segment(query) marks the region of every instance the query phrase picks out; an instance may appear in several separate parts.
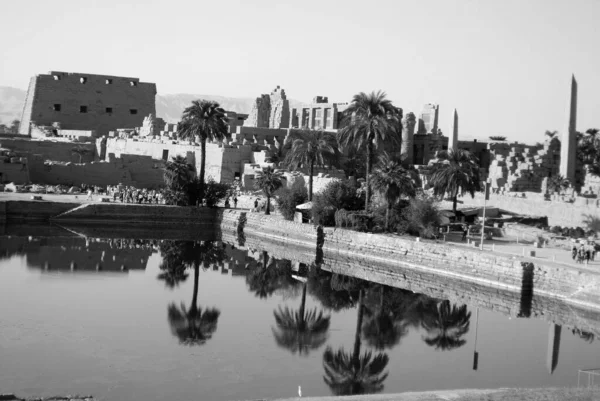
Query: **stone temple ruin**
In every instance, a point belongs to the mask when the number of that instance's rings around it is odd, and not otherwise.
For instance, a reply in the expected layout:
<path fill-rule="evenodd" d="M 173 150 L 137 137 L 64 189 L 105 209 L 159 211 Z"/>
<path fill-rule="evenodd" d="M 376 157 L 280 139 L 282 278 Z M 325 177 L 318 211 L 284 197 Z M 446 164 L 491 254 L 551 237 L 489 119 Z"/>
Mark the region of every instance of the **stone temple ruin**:
<path fill-rule="evenodd" d="M 1 134 L 0 139 L 0 170 L 3 181 L 43 183 L 109 185 L 121 183 L 143 187 L 157 187 L 162 185 L 162 166 L 165 160 L 178 155 L 184 156 L 199 169 L 200 157 L 198 139 L 184 140 L 178 137 L 177 124 L 156 117 L 155 106 L 156 85 L 132 78 L 61 72 L 51 72 L 31 78 L 19 135 Z M 427 187 L 426 170 L 435 160 L 438 151 L 448 149 L 467 149 L 479 159 L 480 179 L 488 181 L 498 204 L 506 197 L 518 196 L 524 203 L 527 199 L 537 202 L 538 193 L 544 200 L 549 180 L 559 174 L 570 179 L 574 187 L 567 201 L 592 205 L 600 192 L 600 179 L 587 174 L 575 157 L 576 138 L 577 82 L 572 77 L 567 122 L 560 141 L 548 137 L 543 144 L 529 145 L 499 141 L 459 141 L 459 114 L 453 109 L 448 137 L 439 127 L 440 107 L 436 104 L 425 104 L 418 116 L 411 112 L 403 113 L 400 149 L 390 150 L 402 157 L 404 163 L 420 171 L 423 184 Z M 256 98 L 249 116 L 228 111 L 229 133 L 223 142 L 207 144 L 206 175 L 225 183 L 239 179 L 245 187 L 251 188 L 255 174 L 260 167 L 277 164 L 284 156 L 284 143 L 294 128 L 306 127 L 336 132 L 342 125 L 348 102 L 331 102 L 327 96 L 316 96 L 310 103 L 291 108 L 284 88 L 277 86 L 273 91 Z M 318 169 L 316 190 L 331 180 L 343 178 L 343 170 Z M 289 182 L 308 178 L 305 171 L 286 174 Z M 577 191 L 581 191 L 584 201 L 577 199 Z M 481 201 L 476 195 L 475 204 Z"/>

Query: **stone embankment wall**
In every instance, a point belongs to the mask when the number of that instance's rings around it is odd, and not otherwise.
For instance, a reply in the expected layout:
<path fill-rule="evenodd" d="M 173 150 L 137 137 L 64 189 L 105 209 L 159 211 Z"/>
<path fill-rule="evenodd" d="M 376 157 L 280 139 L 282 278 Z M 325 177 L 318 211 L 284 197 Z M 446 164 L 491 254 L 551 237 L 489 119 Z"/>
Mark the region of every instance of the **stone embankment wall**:
<path fill-rule="evenodd" d="M 0 180 L 0 184 L 4 182 L 11 182 L 19 184 L 29 182 L 29 170 L 27 164 L 19 161 L 18 163 L 7 163 L 0 160 L 0 173 L 1 178 Z"/>
<path fill-rule="evenodd" d="M 242 231 L 246 238 L 255 237 L 288 245 L 301 246 L 306 249 L 321 250 L 325 266 L 333 260 L 332 266 L 339 265 L 344 266 L 338 273 L 349 274 L 351 266 L 361 272 L 363 278 L 372 280 L 372 276 L 388 277 L 387 284 L 396 286 L 410 277 L 414 280 L 426 274 L 449 278 L 522 293 L 525 281 L 539 295 L 558 297 L 567 302 L 585 308 L 590 307 L 600 309 L 600 294 L 596 293 L 600 285 L 600 273 L 584 267 L 568 266 L 534 258 L 501 255 L 497 253 L 443 243 L 427 242 L 416 242 L 415 238 L 361 233 L 343 229 L 324 228 L 321 235 L 314 226 L 286 221 L 262 214 L 241 212 L 236 210 L 223 210 L 216 219 L 222 230 L 232 236 Z"/>
<path fill-rule="evenodd" d="M 577 197 L 575 202 L 571 203 L 558 200 L 546 201 L 541 194 L 528 193 L 526 198 L 492 194 L 487 202 L 487 206 L 492 206 L 506 211 L 523 215 L 542 216 L 547 216 L 549 226 L 586 227 L 590 219 L 600 219 L 600 199 Z M 458 198 L 466 206 L 478 206 L 480 207 L 484 205 L 484 195 L 477 192 L 474 199 L 469 196 Z"/>
<path fill-rule="evenodd" d="M 48 221 L 50 217 L 63 213 L 80 205 L 79 203 L 57 202 L 31 201 L 0 201 L 0 222 L 36 222 Z"/>

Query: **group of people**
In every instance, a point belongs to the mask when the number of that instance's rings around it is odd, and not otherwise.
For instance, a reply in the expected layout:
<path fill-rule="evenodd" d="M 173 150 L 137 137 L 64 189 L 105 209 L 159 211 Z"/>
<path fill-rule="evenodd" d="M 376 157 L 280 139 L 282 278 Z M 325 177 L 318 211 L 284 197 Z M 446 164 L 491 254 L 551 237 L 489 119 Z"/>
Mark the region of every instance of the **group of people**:
<path fill-rule="evenodd" d="M 164 204 L 165 201 L 162 193 L 156 190 L 140 189 L 130 186 L 124 186 L 126 185 L 107 186 L 107 195 L 112 198 L 114 202 L 120 201 L 122 203 L 154 204 Z M 90 196 L 89 191 L 87 196 Z"/>
<path fill-rule="evenodd" d="M 581 243 L 579 248 L 574 244 L 571 250 L 573 260 L 574 260 L 578 263 L 583 263 L 587 264 L 591 261 L 594 261 L 596 252 L 595 246 L 591 244 L 587 244 Z"/>
<path fill-rule="evenodd" d="M 225 201 L 224 207 L 226 208 L 230 208 L 231 207 L 230 198 L 231 197 L 227 197 Z M 235 208 L 237 208 L 238 200 L 237 196 L 234 193 L 233 198 L 234 209 Z"/>

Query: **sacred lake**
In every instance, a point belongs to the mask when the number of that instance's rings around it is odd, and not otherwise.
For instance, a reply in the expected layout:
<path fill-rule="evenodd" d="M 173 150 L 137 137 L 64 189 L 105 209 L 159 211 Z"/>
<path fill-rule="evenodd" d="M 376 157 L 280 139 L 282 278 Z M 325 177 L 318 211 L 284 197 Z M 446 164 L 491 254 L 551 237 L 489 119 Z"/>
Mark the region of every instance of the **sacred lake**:
<path fill-rule="evenodd" d="M 314 251 L 244 235 L 240 238 L 172 229 L 146 230 L 64 226 L 43 224 L 4 226 L 0 235 L 0 390 L 26 397 L 89 393 L 101 399 L 136 400 L 190 399 L 241 400 L 298 396 L 299 387 L 304 397 L 346 394 L 393 393 L 442 389 L 517 387 L 576 387 L 579 370 L 600 368 L 600 311 L 580 308 L 557 299 L 536 294 L 535 288 L 518 292 L 424 273 L 408 277 L 402 285 L 391 286 L 341 273 L 339 265 L 352 272 L 369 260 L 335 260 L 336 254 L 315 255 Z"/>

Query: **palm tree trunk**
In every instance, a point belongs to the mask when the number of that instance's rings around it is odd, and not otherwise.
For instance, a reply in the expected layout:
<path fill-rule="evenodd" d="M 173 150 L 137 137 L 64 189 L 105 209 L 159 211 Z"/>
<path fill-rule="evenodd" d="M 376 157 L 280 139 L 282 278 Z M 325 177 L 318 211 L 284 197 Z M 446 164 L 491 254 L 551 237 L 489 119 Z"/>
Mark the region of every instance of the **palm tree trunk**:
<path fill-rule="evenodd" d="M 456 215 L 457 205 L 457 196 L 456 194 L 453 198 L 453 213 L 455 213 Z"/>
<path fill-rule="evenodd" d="M 197 309 L 197 298 L 198 294 L 199 276 L 199 265 L 196 261 L 194 264 L 194 290 L 193 294 L 192 303 L 190 307 L 191 310 L 196 311 Z"/>
<path fill-rule="evenodd" d="M 308 200 L 311 201 L 312 201 L 313 193 L 313 177 L 314 167 L 314 163 L 315 162 L 311 161 L 309 169 L 309 189 Z"/>
<path fill-rule="evenodd" d="M 365 202 L 365 212 L 368 213 L 369 207 L 370 189 L 369 182 L 369 178 L 371 167 L 371 162 L 372 144 L 368 142 L 367 147 L 367 153 L 366 168 L 365 187 L 366 185 L 365 192 L 366 197 Z"/>
<path fill-rule="evenodd" d="M 362 288 L 359 292 L 358 310 L 357 323 L 355 335 L 355 339 L 353 355 L 352 361 L 355 366 L 358 366 L 360 357 L 361 341 L 361 331 L 364 311 L 363 310 L 363 292 Z"/>
<path fill-rule="evenodd" d="M 266 206 L 265 215 L 270 215 L 270 196 L 267 196 L 267 204 Z"/>
<path fill-rule="evenodd" d="M 389 217 L 391 209 L 392 209 L 391 204 L 392 203 L 388 203 L 388 206 L 386 210 L 385 223 L 385 225 L 386 231 L 390 231 L 389 226 Z"/>
<path fill-rule="evenodd" d="M 202 138 L 201 143 L 201 156 L 200 179 L 199 198 L 200 202 L 202 202 L 204 198 L 205 169 L 206 153 L 206 138 Z"/>
<path fill-rule="evenodd" d="M 305 316 L 306 292 L 307 294 L 307 283 L 303 283 L 303 289 L 301 303 L 299 311 L 300 318 L 302 323 L 302 326 L 304 326 Z"/>
<path fill-rule="evenodd" d="M 267 251 L 263 251 L 263 269 L 266 269 L 267 267 L 268 259 L 268 255 Z"/>

